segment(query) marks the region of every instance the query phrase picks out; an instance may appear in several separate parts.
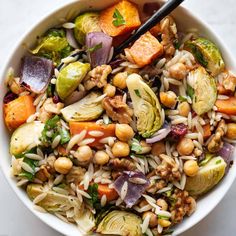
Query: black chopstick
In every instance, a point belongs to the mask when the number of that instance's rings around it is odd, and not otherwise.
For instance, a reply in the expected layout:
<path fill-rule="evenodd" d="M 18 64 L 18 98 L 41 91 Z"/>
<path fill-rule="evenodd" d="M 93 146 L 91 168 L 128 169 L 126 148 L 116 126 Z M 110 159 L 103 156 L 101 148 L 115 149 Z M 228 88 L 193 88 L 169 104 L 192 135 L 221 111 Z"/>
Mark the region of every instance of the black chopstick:
<path fill-rule="evenodd" d="M 170 14 L 173 10 L 179 6 L 184 0 L 168 0 L 158 11 L 154 13 L 152 17 L 151 17 L 138 29 L 137 29 L 135 33 L 130 36 L 130 38 L 129 38 L 120 45 L 119 46 L 115 48 L 113 58 L 114 58 L 126 48 L 128 47 L 130 43 L 134 42 L 136 40 L 142 35 L 152 28 L 166 16 Z"/>

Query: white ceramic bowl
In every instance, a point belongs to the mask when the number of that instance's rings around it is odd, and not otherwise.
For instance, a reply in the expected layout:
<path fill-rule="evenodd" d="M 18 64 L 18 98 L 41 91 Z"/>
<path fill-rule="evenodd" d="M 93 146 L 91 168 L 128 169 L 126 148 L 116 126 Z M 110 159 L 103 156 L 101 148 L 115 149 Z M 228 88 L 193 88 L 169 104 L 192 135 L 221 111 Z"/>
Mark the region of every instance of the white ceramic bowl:
<path fill-rule="evenodd" d="M 10 56 L 8 62 L 5 66 L 3 72 L 0 76 L 1 80 L 1 87 L 2 91 L 0 94 L 0 118 L 1 116 L 0 128 L 1 152 L 0 165 L 8 182 L 22 202 L 39 218 L 44 222 L 56 230 L 66 235 L 75 236 L 83 235 L 78 232 L 78 228 L 74 225 L 65 223 L 52 215 L 38 212 L 33 209 L 33 205 L 24 191 L 16 186 L 15 180 L 10 177 L 10 167 L 9 144 L 9 135 L 4 125 L 3 117 L 2 110 L 3 112 L 2 105 L 3 97 L 6 92 L 3 79 L 9 67 L 13 67 L 17 71 L 19 68 L 20 60 L 26 52 L 26 48 L 22 44 L 26 44 L 31 47 L 35 42 L 37 36 L 42 34 L 49 28 L 59 24 L 61 18 L 67 17 L 70 19 L 82 12 L 91 9 L 102 9 L 111 4 L 114 3 L 114 0 L 81 0 L 79 1 L 74 1 L 55 11 L 43 19 L 24 36 Z M 228 191 L 236 176 L 236 165 L 233 165 L 228 174 L 216 188 L 197 202 L 197 210 L 191 217 L 187 218 L 179 225 L 175 229 L 175 236 L 182 233 L 196 224 L 210 213 L 220 201 Z M 225 46 L 223 41 L 212 31 L 211 27 L 202 21 L 200 19 L 183 7 L 180 7 L 172 13 L 175 19 L 179 30 L 185 30 L 190 28 L 194 28 L 198 29 L 201 35 L 210 39 L 216 43 L 222 52 L 227 68 L 233 71 L 236 71 L 236 64 L 232 56 Z M 142 6 L 145 1 L 154 2 L 151 0 L 132 0 Z"/>

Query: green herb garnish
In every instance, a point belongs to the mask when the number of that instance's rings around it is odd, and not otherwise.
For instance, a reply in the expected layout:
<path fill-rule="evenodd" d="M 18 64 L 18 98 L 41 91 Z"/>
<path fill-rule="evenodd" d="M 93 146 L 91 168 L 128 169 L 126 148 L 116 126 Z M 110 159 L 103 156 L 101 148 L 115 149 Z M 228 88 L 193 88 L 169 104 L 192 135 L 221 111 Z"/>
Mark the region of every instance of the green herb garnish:
<path fill-rule="evenodd" d="M 187 101 L 187 98 L 183 96 L 178 96 L 178 100 L 179 102 L 183 102 Z"/>
<path fill-rule="evenodd" d="M 158 219 L 163 219 L 168 220 L 169 218 L 169 217 L 161 215 L 158 215 Z"/>
<path fill-rule="evenodd" d="M 98 203 L 99 200 L 98 195 L 98 184 L 95 183 L 95 184 L 90 185 L 88 188 L 88 193 L 91 197 L 91 199 L 89 199 L 89 201 L 93 207 L 94 206 Z"/>
<path fill-rule="evenodd" d="M 88 52 L 93 53 L 98 50 L 102 48 L 103 44 L 102 42 L 98 44 L 93 47 L 87 49 Z"/>
<path fill-rule="evenodd" d="M 141 95 L 139 90 L 137 89 L 134 90 L 134 91 L 137 96 L 141 98 Z"/>
<path fill-rule="evenodd" d="M 123 16 L 121 14 L 118 9 L 115 9 L 113 16 L 114 19 L 113 22 L 112 22 L 114 26 L 118 27 L 122 25 L 125 25 L 126 23 L 126 21 L 125 21 Z"/>
<path fill-rule="evenodd" d="M 217 160 L 215 164 L 216 164 L 216 165 L 221 163 L 221 160 Z"/>
<path fill-rule="evenodd" d="M 187 91 L 186 91 L 188 96 L 192 99 L 194 95 L 194 89 L 189 85 L 187 85 Z"/>

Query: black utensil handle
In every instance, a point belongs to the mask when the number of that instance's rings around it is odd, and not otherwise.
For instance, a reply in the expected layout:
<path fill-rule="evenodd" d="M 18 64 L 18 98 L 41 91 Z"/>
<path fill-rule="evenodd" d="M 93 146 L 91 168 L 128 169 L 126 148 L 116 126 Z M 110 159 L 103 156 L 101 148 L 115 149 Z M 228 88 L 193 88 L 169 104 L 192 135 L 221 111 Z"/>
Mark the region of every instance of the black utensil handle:
<path fill-rule="evenodd" d="M 137 29 L 135 33 L 128 38 L 127 40 L 117 47 L 115 48 L 114 53 L 114 57 L 117 55 L 127 47 L 128 47 L 130 43 L 134 42 L 136 40 L 142 35 L 152 28 L 166 16 L 169 14 L 183 2 L 185 0 L 168 0 L 157 12 L 153 14 L 153 16 L 148 19 L 141 27 Z"/>

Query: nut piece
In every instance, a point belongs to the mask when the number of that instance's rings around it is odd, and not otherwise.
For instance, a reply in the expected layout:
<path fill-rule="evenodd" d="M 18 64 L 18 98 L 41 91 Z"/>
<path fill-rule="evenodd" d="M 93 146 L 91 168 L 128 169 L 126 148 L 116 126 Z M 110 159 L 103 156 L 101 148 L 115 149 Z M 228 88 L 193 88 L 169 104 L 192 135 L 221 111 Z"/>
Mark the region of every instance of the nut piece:
<path fill-rule="evenodd" d="M 40 165 L 40 170 L 36 173 L 35 177 L 43 182 L 47 181 L 50 177 L 51 176 L 50 171 L 51 167 L 48 165 L 42 165 L 41 167 Z"/>
<path fill-rule="evenodd" d="M 118 159 L 120 158 L 114 158 L 109 161 L 109 166 L 111 169 L 118 170 L 130 170 L 128 171 L 135 170 L 136 168 L 136 167 L 132 160 L 131 160 L 127 158 Z"/>
<path fill-rule="evenodd" d="M 102 105 L 104 109 L 105 109 L 107 114 L 113 121 L 117 121 L 122 124 L 127 124 L 131 122 L 132 120 L 133 111 L 132 110 L 127 104 L 122 101 L 122 96 L 116 95 L 118 96 L 116 96 L 112 98 L 107 97 L 103 99 Z"/>
<path fill-rule="evenodd" d="M 214 153 L 219 151 L 223 145 L 222 139 L 225 134 L 226 134 L 227 130 L 227 125 L 226 125 L 224 120 L 221 120 L 218 125 L 214 135 L 213 136 L 207 147 L 209 151 L 209 152 Z"/>
<path fill-rule="evenodd" d="M 187 191 L 183 191 L 179 189 L 175 189 L 174 193 L 171 195 L 171 199 L 173 199 L 176 201 L 175 204 L 172 205 L 170 209 L 172 217 L 171 215 L 171 218 L 173 223 L 179 223 L 184 219 L 182 218 L 186 215 L 190 216 L 196 209 L 196 203 L 195 199 L 190 196 L 189 195 Z"/>
<path fill-rule="evenodd" d="M 193 160 L 187 160 L 184 164 L 184 171 L 186 175 L 191 177 L 195 176 L 198 172 L 199 171 L 199 167 L 197 162 Z"/>
<path fill-rule="evenodd" d="M 69 173 L 66 176 L 66 182 L 70 184 L 70 183 L 74 183 L 76 185 L 82 181 L 84 177 L 84 175 L 86 171 L 85 169 L 80 167 L 74 166 L 73 166 Z"/>
<path fill-rule="evenodd" d="M 188 71 L 186 67 L 183 63 L 179 62 L 175 64 L 170 67 L 169 70 L 170 77 L 171 77 L 178 80 L 183 80 L 185 77 L 186 79 L 186 77 L 188 73 Z"/>
<path fill-rule="evenodd" d="M 223 80 L 223 86 L 226 90 L 230 90 L 230 91 L 234 92 L 236 87 L 236 77 L 230 74 Z"/>
<path fill-rule="evenodd" d="M 110 65 L 100 65 L 102 66 L 97 66 L 97 67 L 90 71 L 84 80 L 84 86 L 86 90 L 89 90 L 95 87 L 96 86 L 99 88 L 101 88 L 107 85 L 107 78 L 110 73 L 111 73 L 112 69 Z"/>
<path fill-rule="evenodd" d="M 56 103 L 54 103 L 52 98 L 48 98 L 44 103 L 42 107 L 40 108 L 39 113 L 39 120 L 44 123 L 54 115 L 52 114 L 60 114 L 61 109 L 64 107 L 64 104 L 60 102 Z"/>
<path fill-rule="evenodd" d="M 156 168 L 156 174 L 160 176 L 163 179 L 171 182 L 175 181 L 179 181 L 181 178 L 181 174 L 178 168 L 178 166 L 176 162 L 170 157 L 164 154 L 160 154 L 160 157 L 162 160 L 161 164 Z"/>
<path fill-rule="evenodd" d="M 162 41 L 161 43 L 164 47 L 164 51 L 166 55 L 167 56 L 171 56 L 175 53 L 175 49 L 174 44 L 173 44 L 178 37 L 177 34 L 177 28 L 175 23 L 172 17 L 171 16 L 167 16 L 160 22 L 161 34 Z"/>

